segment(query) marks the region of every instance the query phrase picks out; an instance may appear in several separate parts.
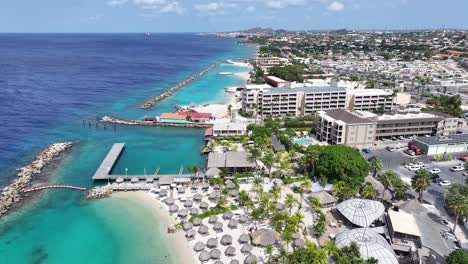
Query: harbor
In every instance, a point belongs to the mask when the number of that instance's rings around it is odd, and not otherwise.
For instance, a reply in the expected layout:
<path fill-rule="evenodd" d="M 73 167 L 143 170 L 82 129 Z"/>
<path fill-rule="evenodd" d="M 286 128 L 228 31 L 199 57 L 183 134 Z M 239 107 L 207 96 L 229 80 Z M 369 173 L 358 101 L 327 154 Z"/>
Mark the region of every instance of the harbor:
<path fill-rule="evenodd" d="M 214 126 L 210 123 L 185 122 L 184 123 L 168 122 L 151 121 L 137 120 L 131 120 L 127 119 L 108 116 L 103 116 L 100 121 L 106 123 L 111 123 L 124 125 L 141 126 L 152 126 L 173 127 L 177 127 L 200 128 L 206 128 Z"/>

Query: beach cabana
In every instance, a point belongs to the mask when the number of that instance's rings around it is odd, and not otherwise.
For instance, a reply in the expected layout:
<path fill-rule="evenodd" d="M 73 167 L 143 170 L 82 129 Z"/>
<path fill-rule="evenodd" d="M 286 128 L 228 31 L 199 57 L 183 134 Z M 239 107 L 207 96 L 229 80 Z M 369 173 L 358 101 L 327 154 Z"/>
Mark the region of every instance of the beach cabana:
<path fill-rule="evenodd" d="M 264 247 L 268 245 L 273 245 L 277 243 L 278 239 L 278 234 L 273 230 L 263 228 L 251 234 L 252 244 L 256 246 L 259 246 Z"/>
<path fill-rule="evenodd" d="M 248 244 L 244 244 L 241 248 L 241 252 L 245 254 L 248 253 L 250 253 L 251 252 L 253 248 L 252 245 L 251 245 L 247 243 Z"/>
<path fill-rule="evenodd" d="M 200 225 L 199 230 L 198 228 L 198 233 L 203 235 L 208 233 L 208 230 L 209 232 L 208 226 L 204 225 Z"/>
<path fill-rule="evenodd" d="M 216 248 L 218 244 L 218 242 L 216 238 L 211 238 L 207 240 L 206 246 L 209 248 Z"/>
<path fill-rule="evenodd" d="M 182 218 L 187 217 L 188 213 L 189 212 L 185 209 L 181 209 L 180 211 L 179 209 L 178 216 Z"/>
<path fill-rule="evenodd" d="M 221 255 L 221 251 L 218 249 L 213 249 L 212 251 L 211 249 L 210 255 L 211 259 L 220 259 Z"/>
<path fill-rule="evenodd" d="M 200 226 L 202 224 L 202 220 L 199 218 L 197 217 L 193 219 L 192 222 L 194 226 Z"/>
<path fill-rule="evenodd" d="M 193 201 L 191 200 L 186 200 L 184 204 L 184 208 L 185 207 L 189 208 L 193 206 Z"/>
<path fill-rule="evenodd" d="M 238 242 L 242 244 L 246 243 L 250 241 L 250 237 L 249 235 L 244 233 L 245 234 L 240 235 L 239 240 L 238 238 Z"/>
<path fill-rule="evenodd" d="M 228 264 L 240 264 L 240 262 L 238 260 L 235 259 L 231 260 L 232 261 Z"/>
<path fill-rule="evenodd" d="M 199 256 L 199 260 L 202 262 L 205 262 L 209 260 L 210 258 L 210 252 L 209 252 L 205 250 L 201 251 L 203 252 L 200 252 Z"/>
<path fill-rule="evenodd" d="M 174 199 L 169 197 L 170 198 L 167 198 L 164 202 L 168 205 L 173 205 L 174 203 Z"/>
<path fill-rule="evenodd" d="M 183 225 L 183 230 L 187 231 L 188 230 L 192 229 L 193 227 L 193 223 L 189 222 L 185 222 Z"/>
<path fill-rule="evenodd" d="M 221 172 L 221 170 L 217 168 L 213 167 L 214 168 L 209 168 L 205 173 L 205 174 L 208 178 L 212 178 L 219 175 Z"/>
<path fill-rule="evenodd" d="M 225 250 L 224 254 L 227 256 L 232 257 L 230 256 L 234 256 L 236 255 L 236 251 L 234 247 L 232 246 L 228 246 Z"/>
<path fill-rule="evenodd" d="M 220 241 L 222 245 L 226 246 L 227 245 L 231 245 L 232 243 L 232 236 L 227 234 L 225 235 L 221 238 L 221 241 Z"/>
<path fill-rule="evenodd" d="M 132 183 L 136 183 L 140 181 L 139 180 L 137 177 L 132 177 L 131 180 Z"/>
<path fill-rule="evenodd" d="M 213 227 L 213 231 L 214 230 L 218 232 L 222 232 L 223 230 L 223 225 L 222 223 L 218 221 L 219 222 L 214 223 Z"/>
<path fill-rule="evenodd" d="M 172 204 L 169 208 L 169 212 L 172 213 L 176 212 L 180 209 L 179 208 L 178 206 L 173 204 L 173 206 Z"/>
<path fill-rule="evenodd" d="M 190 214 L 193 215 L 197 215 L 199 212 L 200 211 L 196 208 L 191 208 L 190 210 Z"/>
<path fill-rule="evenodd" d="M 213 215 L 214 216 L 210 216 L 208 220 L 208 223 L 213 224 L 217 222 L 218 220 L 217 216 Z"/>
<path fill-rule="evenodd" d="M 205 249 L 205 245 L 204 243 L 199 241 L 200 242 L 197 242 L 194 246 L 194 251 L 199 252 Z"/>
<path fill-rule="evenodd" d="M 303 239 L 299 238 L 295 239 L 294 238 L 292 245 L 295 248 L 303 248 L 305 244 L 305 241 Z"/>
<path fill-rule="evenodd" d="M 191 229 L 187 231 L 185 235 L 186 238 L 193 238 L 195 235 L 196 234 L 194 230 L 192 229 Z"/>
<path fill-rule="evenodd" d="M 243 216 L 242 214 L 239 218 L 239 222 L 243 224 L 248 222 L 249 220 L 248 216 L 244 214 Z"/>
<path fill-rule="evenodd" d="M 244 261 L 244 264 L 253 264 L 257 263 L 257 257 L 254 255 L 251 254 L 247 256 Z"/>
<path fill-rule="evenodd" d="M 202 200 L 203 196 L 202 195 L 197 193 L 197 194 L 194 195 L 193 198 L 195 201 L 200 202 Z"/>
<path fill-rule="evenodd" d="M 228 220 L 232 218 L 234 214 L 233 215 L 232 211 L 227 211 L 223 213 L 222 218 L 226 220 Z"/>
<path fill-rule="evenodd" d="M 201 202 L 199 206 L 201 210 L 202 209 L 207 209 L 209 205 L 207 205 L 209 204 L 205 202 Z"/>
<path fill-rule="evenodd" d="M 232 229 L 236 229 L 238 226 L 239 222 L 235 219 L 231 219 L 228 224 L 228 227 Z"/>

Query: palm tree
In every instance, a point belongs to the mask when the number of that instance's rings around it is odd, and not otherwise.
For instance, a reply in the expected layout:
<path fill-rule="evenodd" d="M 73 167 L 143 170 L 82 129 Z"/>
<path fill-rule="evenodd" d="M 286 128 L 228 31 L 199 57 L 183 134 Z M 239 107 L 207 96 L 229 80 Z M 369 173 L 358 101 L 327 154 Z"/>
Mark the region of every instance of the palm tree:
<path fill-rule="evenodd" d="M 274 248 L 273 245 L 267 245 L 265 249 L 266 254 L 268 254 L 268 261 L 269 263 L 272 259 L 273 252 Z"/>
<path fill-rule="evenodd" d="M 277 201 L 281 198 L 281 186 L 276 184 L 274 184 L 270 190 L 270 194 L 271 193 L 274 200 Z"/>
<path fill-rule="evenodd" d="M 289 251 L 289 245 L 292 241 L 294 236 L 293 236 L 294 234 L 287 229 L 283 231 L 281 235 L 281 239 L 286 243 L 286 250 Z"/>
<path fill-rule="evenodd" d="M 251 199 L 250 198 L 248 193 L 244 190 L 243 190 L 239 192 L 239 204 L 242 206 L 246 206 Z"/>
<path fill-rule="evenodd" d="M 286 194 L 285 203 L 286 206 L 289 207 L 289 208 L 290 215 L 292 211 L 292 207 L 296 204 L 298 204 L 298 202 L 296 198 L 291 194 Z"/>
<path fill-rule="evenodd" d="M 340 182 L 335 183 L 333 187 L 333 191 L 340 200 L 345 200 L 353 197 L 357 194 L 358 190 L 352 186 L 351 186 L 347 183 L 343 181 L 338 181 Z"/>
<path fill-rule="evenodd" d="M 377 194 L 376 190 L 375 189 L 371 183 L 367 182 L 362 186 L 360 193 L 363 198 L 370 199 L 372 200 L 376 198 Z"/>
<path fill-rule="evenodd" d="M 257 159 L 259 159 L 261 156 L 261 151 L 259 149 L 255 148 L 254 148 L 250 150 L 250 153 L 248 158 L 250 159 L 248 160 L 255 163 L 255 169 L 257 172 L 258 168 Z"/>
<path fill-rule="evenodd" d="M 377 173 L 379 173 L 383 168 L 383 163 L 381 159 L 377 158 L 373 159 L 372 159 L 369 165 L 369 167 L 372 173 L 373 173 L 373 177 L 376 177 Z"/>
<path fill-rule="evenodd" d="M 300 200 L 299 209 L 303 208 L 302 207 L 303 197 L 303 195 L 305 191 L 310 189 L 311 187 L 311 183 L 309 179 L 306 179 L 306 180 L 302 182 L 299 188 Z"/>
<path fill-rule="evenodd" d="M 271 178 L 271 171 L 274 161 L 274 155 L 272 150 L 270 149 L 268 149 L 265 153 L 261 160 L 268 170 L 269 178 Z"/>
<path fill-rule="evenodd" d="M 455 222 L 453 230 L 454 234 L 458 223 L 458 219 L 460 215 L 463 216 L 467 214 L 468 214 L 468 197 L 465 196 L 459 193 L 455 193 L 447 196 L 447 202 L 448 206 L 455 214 Z"/>
<path fill-rule="evenodd" d="M 404 181 L 400 179 L 399 180 L 394 186 L 394 192 L 395 196 L 397 199 L 401 199 L 405 196 L 407 191 L 410 187 L 410 185 Z"/>
<path fill-rule="evenodd" d="M 393 188 L 395 185 L 400 179 L 399 175 L 394 171 L 393 170 L 389 170 L 382 174 L 377 176 L 376 178 L 384 187 L 384 189 L 381 195 L 381 199 L 383 199 L 385 192 L 391 188 Z"/>
<path fill-rule="evenodd" d="M 412 179 L 411 181 L 411 185 L 414 190 L 419 193 L 419 195 L 418 200 L 421 202 L 423 198 L 423 192 L 427 190 L 428 189 L 431 183 L 432 177 L 430 173 L 428 171 L 424 170 L 419 170 Z"/>

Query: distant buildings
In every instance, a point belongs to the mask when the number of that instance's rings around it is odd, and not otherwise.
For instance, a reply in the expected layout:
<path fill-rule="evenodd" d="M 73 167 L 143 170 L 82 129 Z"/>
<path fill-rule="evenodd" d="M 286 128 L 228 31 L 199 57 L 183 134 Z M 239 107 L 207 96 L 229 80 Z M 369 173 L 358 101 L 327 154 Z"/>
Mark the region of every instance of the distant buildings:
<path fill-rule="evenodd" d="M 177 114 L 178 113 L 162 113 L 160 117 L 160 122 L 177 123 L 186 123 L 187 121 L 185 116 Z"/>
<path fill-rule="evenodd" d="M 247 135 L 247 125 L 243 123 L 229 122 L 218 122 L 214 123 L 212 131 L 213 131 L 213 136 L 217 137 L 218 136 L 224 137 L 225 136 L 236 136 Z"/>
<path fill-rule="evenodd" d="M 254 63 L 259 67 L 266 73 L 271 68 L 276 66 L 280 66 L 281 60 L 280 62 L 280 58 L 276 57 L 257 57 L 256 59 L 255 57 Z"/>
<path fill-rule="evenodd" d="M 453 153 L 468 152 L 468 134 L 455 134 L 457 135 L 452 135 L 441 137 L 435 137 L 437 136 L 429 137 L 420 137 L 413 140 L 413 143 L 425 153 L 428 155 L 432 155 L 448 153 Z"/>

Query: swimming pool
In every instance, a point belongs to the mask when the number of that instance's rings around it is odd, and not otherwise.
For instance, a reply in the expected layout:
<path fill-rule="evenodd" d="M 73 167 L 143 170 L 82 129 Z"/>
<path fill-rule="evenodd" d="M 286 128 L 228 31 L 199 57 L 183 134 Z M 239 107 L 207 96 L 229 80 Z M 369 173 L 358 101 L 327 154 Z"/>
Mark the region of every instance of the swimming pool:
<path fill-rule="evenodd" d="M 313 143 L 313 140 L 311 139 L 296 139 L 292 140 L 293 145 L 294 144 L 303 145 L 309 145 Z"/>

